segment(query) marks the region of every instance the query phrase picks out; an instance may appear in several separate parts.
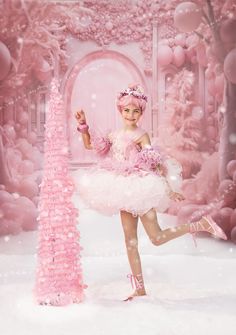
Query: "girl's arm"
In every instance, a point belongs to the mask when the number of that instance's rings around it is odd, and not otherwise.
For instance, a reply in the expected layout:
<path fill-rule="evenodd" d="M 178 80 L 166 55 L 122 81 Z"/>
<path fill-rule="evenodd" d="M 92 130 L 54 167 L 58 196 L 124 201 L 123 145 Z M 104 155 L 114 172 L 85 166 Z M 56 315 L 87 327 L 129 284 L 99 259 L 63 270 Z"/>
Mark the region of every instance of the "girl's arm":
<path fill-rule="evenodd" d="M 89 127 L 87 125 L 85 115 L 83 111 L 83 110 L 79 111 L 75 114 L 78 124 L 77 129 L 81 132 L 83 141 L 84 147 L 89 150 L 92 150 L 93 148 L 91 144 L 91 140 L 89 131 L 88 130 Z"/>

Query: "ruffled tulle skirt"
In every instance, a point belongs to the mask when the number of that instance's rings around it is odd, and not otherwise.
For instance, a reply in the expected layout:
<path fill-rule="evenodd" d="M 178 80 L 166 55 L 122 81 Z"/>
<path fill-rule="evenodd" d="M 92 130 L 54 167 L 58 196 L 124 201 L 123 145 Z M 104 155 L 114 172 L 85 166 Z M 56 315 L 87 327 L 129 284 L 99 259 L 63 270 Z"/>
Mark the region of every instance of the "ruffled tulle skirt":
<path fill-rule="evenodd" d="M 99 167 L 82 168 L 72 172 L 76 186 L 76 192 L 81 197 L 87 208 L 93 209 L 105 215 L 113 215 L 118 213 L 121 209 L 136 215 L 142 215 L 153 208 L 160 212 L 165 212 L 169 207 L 171 200 L 168 196 L 168 187 L 166 181 L 167 180 L 173 191 L 181 192 L 182 178 L 181 172 L 182 168 L 178 162 L 174 159 L 170 158 L 166 162 L 168 169 L 166 177 L 157 175 L 147 171 L 140 171 L 126 175 Z"/>

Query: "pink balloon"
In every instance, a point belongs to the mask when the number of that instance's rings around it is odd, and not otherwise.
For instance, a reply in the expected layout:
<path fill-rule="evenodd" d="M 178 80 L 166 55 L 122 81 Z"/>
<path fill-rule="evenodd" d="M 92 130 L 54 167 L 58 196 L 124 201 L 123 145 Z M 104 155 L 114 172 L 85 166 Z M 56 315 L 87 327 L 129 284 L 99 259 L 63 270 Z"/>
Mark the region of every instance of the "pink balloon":
<path fill-rule="evenodd" d="M 232 180 L 226 179 L 224 180 L 222 180 L 219 186 L 218 192 L 223 201 L 223 207 L 230 206 L 236 198 L 236 187 Z"/>
<path fill-rule="evenodd" d="M 231 178 L 233 178 L 233 174 L 236 172 L 236 160 L 231 160 L 227 165 L 227 166 L 226 168 L 228 173 Z"/>
<path fill-rule="evenodd" d="M 170 64 L 172 62 L 173 58 L 173 53 L 171 48 L 167 45 L 160 45 L 158 49 L 158 53 L 157 55 L 158 61 L 161 66 L 166 66 Z"/>
<path fill-rule="evenodd" d="M 21 210 L 19 206 L 14 202 L 6 202 L 1 205 L 3 213 L 4 213 L 4 218 L 12 220 L 17 219 L 17 218 L 19 215 L 20 210 Z"/>
<path fill-rule="evenodd" d="M 32 201 L 28 198 L 24 196 L 21 196 L 15 200 L 15 203 L 18 205 L 22 208 L 27 208 L 36 209 L 35 205 L 34 205 L 33 201 Z"/>
<path fill-rule="evenodd" d="M 178 224 L 184 224 L 182 223 L 192 222 L 198 220 L 202 217 L 202 213 L 200 209 L 201 208 L 199 205 L 191 204 L 186 204 L 188 205 L 184 205 L 178 212 L 177 216 Z"/>
<path fill-rule="evenodd" d="M 5 79 L 8 74 L 10 70 L 11 64 L 11 56 L 9 51 L 6 45 L 0 41 L 0 65 L 1 63 L 0 70 L 0 80 L 1 80 Z"/>
<path fill-rule="evenodd" d="M 183 2 L 178 5 L 175 10 L 174 15 L 174 23 L 175 25 L 180 31 L 185 32 L 189 32 L 195 30 L 199 25 L 201 21 L 202 14 L 201 10 L 195 3 L 191 2 Z"/>
<path fill-rule="evenodd" d="M 223 42 L 228 43 L 235 42 L 236 40 L 236 20 L 234 19 L 227 19 L 221 24 L 220 31 L 220 35 Z"/>
<path fill-rule="evenodd" d="M 233 174 L 233 181 L 236 182 L 236 170 Z"/>
<path fill-rule="evenodd" d="M 28 152 L 31 151 L 32 151 L 32 145 L 29 143 L 28 143 L 26 139 L 21 138 L 16 141 L 16 146 L 25 157 L 26 157 Z"/>
<path fill-rule="evenodd" d="M 186 42 L 185 34 L 177 34 L 175 37 L 175 44 L 180 46 L 183 47 L 185 46 Z"/>
<path fill-rule="evenodd" d="M 236 84 L 236 48 L 232 50 L 231 50 L 227 55 L 224 61 L 224 72 L 226 77 L 231 83 Z"/>
<path fill-rule="evenodd" d="M 26 208 L 28 209 L 23 213 L 22 228 L 25 231 L 32 231 L 37 229 L 38 223 L 36 219 L 37 219 L 38 212 L 37 212 L 36 208 L 34 209 L 30 208 Z"/>
<path fill-rule="evenodd" d="M 8 192 L 4 190 L 0 190 L 0 201 L 1 207 L 3 203 L 6 202 L 13 202 L 14 200 L 14 199 L 11 193 L 8 193 Z"/>
<path fill-rule="evenodd" d="M 224 75 L 223 73 L 220 75 L 216 76 L 215 81 L 215 87 L 216 93 L 218 93 L 219 95 L 219 93 L 223 94 L 224 88 Z"/>
<path fill-rule="evenodd" d="M 29 178 L 27 179 L 23 179 L 20 184 L 19 187 L 19 192 L 23 195 L 31 199 L 32 198 L 38 195 L 39 189 L 37 183 L 33 180 Z"/>
<path fill-rule="evenodd" d="M 178 67 L 182 66 L 184 64 L 185 60 L 185 53 L 182 47 L 178 45 L 174 49 L 174 54 L 173 63 Z"/>
<path fill-rule="evenodd" d="M 213 71 L 211 69 L 207 68 L 205 72 L 205 76 L 207 80 L 208 78 L 208 80 L 212 78 L 214 75 Z"/>
<path fill-rule="evenodd" d="M 236 244 L 236 227 L 234 227 L 231 231 L 231 241 Z"/>

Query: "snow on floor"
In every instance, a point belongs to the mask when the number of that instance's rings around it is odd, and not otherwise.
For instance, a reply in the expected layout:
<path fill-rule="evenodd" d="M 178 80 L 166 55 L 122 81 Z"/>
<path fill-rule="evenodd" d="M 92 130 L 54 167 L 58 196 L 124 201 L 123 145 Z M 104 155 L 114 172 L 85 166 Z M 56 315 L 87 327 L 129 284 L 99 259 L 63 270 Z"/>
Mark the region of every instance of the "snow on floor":
<path fill-rule="evenodd" d="M 126 276 L 130 271 L 124 245 L 122 228 L 119 220 L 119 216 L 105 217 L 85 208 L 75 195 L 74 204 L 79 206 L 80 213 L 78 228 L 81 233 L 81 244 L 84 249 L 82 253 L 82 265 L 84 273 L 84 282 L 89 286 L 85 291 L 86 297 L 83 303 L 60 307 L 40 306 L 35 304 L 32 295 L 35 273 L 37 232 L 21 233 L 19 236 L 0 237 L 0 335 L 44 335 L 48 334 L 63 335 L 169 335 L 197 335 L 201 334 L 218 335 L 235 335 L 236 320 L 236 246 L 230 242 L 220 241 L 203 234 L 197 238 L 198 248 L 196 249 L 189 234 L 183 236 L 158 247 L 150 243 L 140 223 L 139 226 L 139 247 L 147 293 L 147 297 L 139 297 L 129 303 L 121 301 L 133 290 Z M 162 228 L 175 225 L 175 217 L 158 213 L 159 222 Z"/>

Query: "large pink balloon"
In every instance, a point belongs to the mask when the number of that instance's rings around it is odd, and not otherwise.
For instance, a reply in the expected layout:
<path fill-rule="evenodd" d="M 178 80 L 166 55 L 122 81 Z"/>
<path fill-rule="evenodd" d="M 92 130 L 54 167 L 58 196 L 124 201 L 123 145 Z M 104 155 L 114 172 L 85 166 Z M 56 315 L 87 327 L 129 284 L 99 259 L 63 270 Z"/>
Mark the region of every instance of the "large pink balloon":
<path fill-rule="evenodd" d="M 236 40 L 236 20 L 234 19 L 227 19 L 221 24 L 220 31 L 220 35 L 223 42 L 228 43 L 235 42 Z"/>
<path fill-rule="evenodd" d="M 4 44 L 0 41 L 0 80 L 2 80 L 8 75 L 11 65 L 11 56 L 9 51 L 6 45 Z"/>
<path fill-rule="evenodd" d="M 178 5 L 175 10 L 174 17 L 174 23 L 175 25 L 179 30 L 183 32 L 187 32 L 194 31 L 199 25 L 201 21 L 202 14 L 201 9 L 195 3 L 191 2 L 183 2 Z"/>
<path fill-rule="evenodd" d="M 157 57 L 158 61 L 161 66 L 166 66 L 170 64 L 172 62 L 173 58 L 173 53 L 171 48 L 167 45 L 160 45 L 158 48 L 158 52 Z"/>
<path fill-rule="evenodd" d="M 185 60 L 185 53 L 183 48 L 181 48 L 183 47 L 179 45 L 174 48 L 174 54 L 173 63 L 178 67 L 182 66 L 184 64 Z"/>
<path fill-rule="evenodd" d="M 224 61 L 224 72 L 226 77 L 231 83 L 236 84 L 236 48 L 232 50 L 231 50 L 227 55 Z"/>
<path fill-rule="evenodd" d="M 236 160 L 231 160 L 227 165 L 227 171 L 230 177 L 233 178 L 233 175 L 236 170 Z"/>

